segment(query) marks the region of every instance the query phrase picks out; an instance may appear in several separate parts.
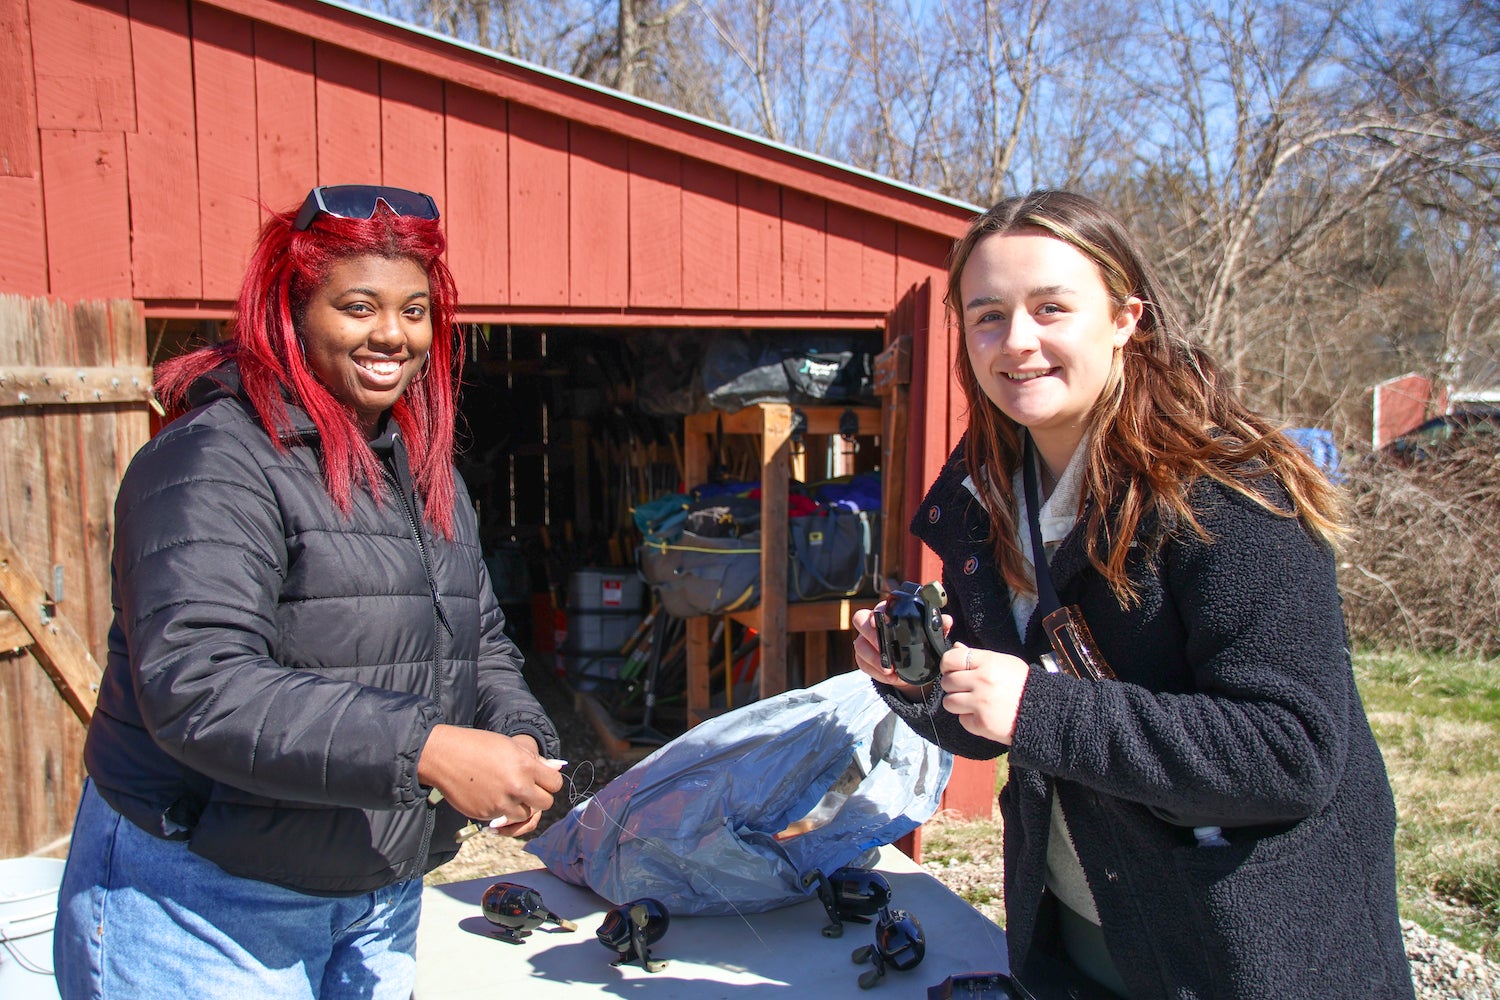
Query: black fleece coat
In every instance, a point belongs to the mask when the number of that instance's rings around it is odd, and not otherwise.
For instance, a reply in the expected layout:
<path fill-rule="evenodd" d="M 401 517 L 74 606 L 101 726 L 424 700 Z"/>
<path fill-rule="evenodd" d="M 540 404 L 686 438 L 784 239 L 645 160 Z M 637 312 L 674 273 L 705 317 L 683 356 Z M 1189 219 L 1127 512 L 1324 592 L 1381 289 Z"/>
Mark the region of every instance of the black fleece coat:
<path fill-rule="evenodd" d="M 482 559 L 474 510 L 459 480 L 450 541 L 436 536 L 424 519 L 394 420 L 373 445 L 389 473 L 378 500 L 358 489 L 348 518 L 337 510 L 324 487 L 315 425 L 292 407 L 293 428 L 278 449 L 240 390 L 233 366 L 220 369 L 194 387 L 196 408 L 162 430 L 131 462 L 117 499 L 112 579 L 114 611 L 107 664 L 85 748 L 85 763 L 99 793 L 125 817 L 153 835 L 188 841 L 191 850 L 232 873 L 319 895 L 355 895 L 423 874 L 457 853 L 453 835 L 467 821 L 446 803 L 433 805 L 417 777 L 418 758 L 433 725 L 445 723 L 534 736 L 545 755 L 559 754 L 553 727 L 521 678 L 522 656 L 509 638 Z"/>
<path fill-rule="evenodd" d="M 1386 773 L 1354 684 L 1332 554 L 1294 519 L 1278 516 L 1223 485 L 1203 480 L 1189 497 L 1210 543 L 1186 527 L 1174 532 L 1143 531 L 1131 544 L 1130 571 L 1141 603 L 1125 611 L 1085 555 L 1082 522 L 1055 552 L 1050 570 L 1062 604 L 1078 606 L 1118 680 L 1095 683 L 1033 669 L 1024 690 L 1000 803 L 1004 822 L 1007 937 L 1013 970 L 1041 984 L 1060 953 L 1054 899 L 1044 892 L 1051 798 L 1056 794 L 1095 900 L 1111 956 L 1134 998 L 1411 998 L 1414 994 L 1397 915 L 1394 881 L 1394 805 Z M 1036 660 L 1049 648 L 1037 614 L 1018 636 L 1006 587 L 991 558 L 988 515 L 968 489 L 961 443 L 915 514 L 911 529 L 941 557 L 955 641 Z M 969 734 L 942 706 L 939 686 L 925 705 L 914 705 L 886 687 L 885 697 L 920 733 L 963 757 L 992 759 L 1007 747 Z M 1190 825 L 1222 825 L 1228 847 L 1198 847 Z"/>

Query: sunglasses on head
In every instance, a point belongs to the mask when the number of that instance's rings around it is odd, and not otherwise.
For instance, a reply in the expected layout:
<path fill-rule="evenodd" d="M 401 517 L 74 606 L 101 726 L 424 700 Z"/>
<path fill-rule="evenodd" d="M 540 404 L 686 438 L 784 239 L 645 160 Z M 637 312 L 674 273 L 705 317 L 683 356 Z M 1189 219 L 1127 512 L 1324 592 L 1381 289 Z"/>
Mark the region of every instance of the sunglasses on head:
<path fill-rule="evenodd" d="M 294 229 L 304 232 L 319 215 L 350 219 L 371 219 L 382 202 L 396 215 L 437 221 L 439 213 L 433 198 L 426 194 L 395 187 L 375 185 L 331 185 L 315 187 L 310 191 L 294 221 Z"/>

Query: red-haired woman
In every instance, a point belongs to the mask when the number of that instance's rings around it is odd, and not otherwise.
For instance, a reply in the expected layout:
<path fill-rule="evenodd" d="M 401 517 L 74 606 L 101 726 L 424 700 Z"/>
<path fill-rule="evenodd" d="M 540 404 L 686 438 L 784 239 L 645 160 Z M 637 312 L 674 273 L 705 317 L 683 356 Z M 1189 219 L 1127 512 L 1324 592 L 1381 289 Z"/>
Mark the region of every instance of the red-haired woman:
<path fill-rule="evenodd" d="M 976 220 L 951 257 L 948 298 L 963 339 L 957 373 L 969 407 L 969 430 L 915 513 L 911 530 L 941 557 L 954 648 L 941 657 L 941 677 L 919 688 L 882 663 L 870 612 L 856 614 L 855 657 L 913 729 L 958 754 L 983 760 L 1008 751 L 1008 779 L 999 799 L 1004 822 L 1006 930 L 1011 967 L 1038 996 L 1161 998 L 1411 998 L 1413 989 L 1398 922 L 1394 886 L 1394 806 L 1386 772 L 1356 691 L 1337 588 L 1332 544 L 1339 532 L 1337 495 L 1306 456 L 1241 401 L 1168 310 L 1140 249 L 1117 219 L 1094 201 L 1066 193 L 1042 192 L 1001 202 Z M 1054 652 L 1043 619 L 1071 613 L 1083 619 L 1114 678 L 1045 668 Z"/>
<path fill-rule="evenodd" d="M 462 354 L 454 351 L 455 289 L 442 258 L 444 239 L 431 198 L 397 188 L 349 185 L 314 189 L 300 210 L 273 215 L 263 229 L 240 294 L 232 339 L 161 366 L 157 393 L 180 415 L 133 458 L 117 499 L 109 655 L 84 754 L 89 774 L 74 831 L 54 939 L 62 996 L 410 997 L 423 875 L 456 853 L 455 834 L 471 817 L 513 835 L 530 831 L 561 785 L 555 730 L 521 678 L 522 656 L 508 637 L 482 558 L 473 508 L 452 465 L 455 394 Z"/>

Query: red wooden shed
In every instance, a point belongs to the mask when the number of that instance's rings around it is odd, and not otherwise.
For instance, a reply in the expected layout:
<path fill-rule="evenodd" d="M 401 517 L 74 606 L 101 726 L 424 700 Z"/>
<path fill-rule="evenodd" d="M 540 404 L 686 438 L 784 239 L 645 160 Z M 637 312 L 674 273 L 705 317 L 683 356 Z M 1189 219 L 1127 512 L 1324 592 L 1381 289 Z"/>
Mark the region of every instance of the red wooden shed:
<path fill-rule="evenodd" d="M 356 10 L 310 0 L 0 0 L 0 297 L 9 304 L 0 333 L 1 564 L 0 643 L 4 672 L 0 765 L 21 808 L 0 818 L 0 854 L 37 850 L 67 831 L 78 788 L 79 726 L 59 708 L 50 676 L 64 686 L 102 661 L 108 612 L 109 500 L 121 469 L 146 435 L 143 381 L 159 353 L 227 317 L 263 212 L 296 204 L 314 183 L 383 182 L 432 193 L 443 212 L 465 321 L 492 347 L 503 340 L 511 372 L 547 370 L 548 347 L 579 336 L 630 339 L 652 331 L 789 331 L 869 333 L 891 361 L 910 357 L 909 388 L 886 392 L 882 420 L 890 569 L 912 579 L 935 576 L 936 562 L 904 535 L 905 518 L 962 430 L 941 299 L 946 252 L 975 212 L 973 207 Z M 973 782 L 955 781 L 956 804 L 989 812 L 993 772 L 983 768 Z M 56 390 L 63 369 L 90 387 L 89 393 Z M 511 477 L 521 505 L 532 477 Z"/>

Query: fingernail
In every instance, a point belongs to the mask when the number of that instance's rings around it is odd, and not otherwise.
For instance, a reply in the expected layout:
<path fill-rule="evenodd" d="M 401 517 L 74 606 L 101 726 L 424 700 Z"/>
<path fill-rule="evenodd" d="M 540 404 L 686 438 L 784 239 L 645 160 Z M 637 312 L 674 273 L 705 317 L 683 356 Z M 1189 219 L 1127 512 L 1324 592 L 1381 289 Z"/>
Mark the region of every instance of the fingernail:
<path fill-rule="evenodd" d="M 559 770 L 567 765 L 569 761 L 558 759 L 547 759 L 543 761 L 546 765 Z"/>
<path fill-rule="evenodd" d="M 509 821 L 506 816 L 502 815 L 494 818 L 488 824 L 491 829 L 496 829 L 508 825 Z"/>

